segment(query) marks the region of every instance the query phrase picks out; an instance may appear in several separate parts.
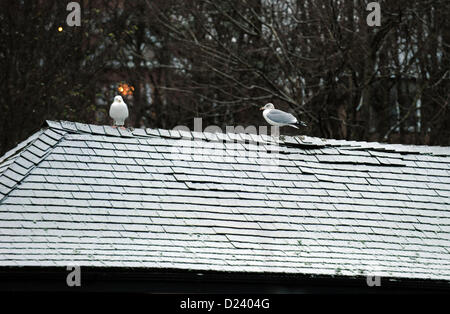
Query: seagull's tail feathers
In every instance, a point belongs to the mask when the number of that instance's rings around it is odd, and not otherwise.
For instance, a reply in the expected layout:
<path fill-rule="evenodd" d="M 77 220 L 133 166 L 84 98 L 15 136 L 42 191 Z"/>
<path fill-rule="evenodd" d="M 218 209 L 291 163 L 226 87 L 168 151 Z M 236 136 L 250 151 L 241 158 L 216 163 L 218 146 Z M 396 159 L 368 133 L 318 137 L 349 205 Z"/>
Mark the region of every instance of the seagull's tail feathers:
<path fill-rule="evenodd" d="M 298 127 L 307 127 L 307 124 L 302 121 L 300 121 L 292 125 L 289 126 L 292 126 L 298 129 L 300 128 Z"/>
<path fill-rule="evenodd" d="M 289 124 L 288 126 L 290 126 L 294 128 L 299 129 L 299 127 L 293 124 Z"/>

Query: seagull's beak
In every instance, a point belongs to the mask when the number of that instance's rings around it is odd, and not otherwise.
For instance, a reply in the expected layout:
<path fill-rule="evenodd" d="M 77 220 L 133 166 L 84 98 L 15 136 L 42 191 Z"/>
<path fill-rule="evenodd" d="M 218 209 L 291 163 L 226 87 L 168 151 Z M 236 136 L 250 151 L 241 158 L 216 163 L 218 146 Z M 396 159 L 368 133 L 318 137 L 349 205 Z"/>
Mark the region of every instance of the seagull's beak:
<path fill-rule="evenodd" d="M 265 108 L 266 107 L 261 107 L 260 110 L 264 110 Z"/>

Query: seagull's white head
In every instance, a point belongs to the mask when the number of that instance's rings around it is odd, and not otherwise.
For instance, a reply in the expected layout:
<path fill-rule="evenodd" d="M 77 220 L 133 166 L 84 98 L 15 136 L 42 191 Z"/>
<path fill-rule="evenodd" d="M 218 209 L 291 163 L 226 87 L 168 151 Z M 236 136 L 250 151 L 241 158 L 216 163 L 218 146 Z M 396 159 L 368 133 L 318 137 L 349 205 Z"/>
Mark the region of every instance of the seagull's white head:
<path fill-rule="evenodd" d="M 123 100 L 121 96 L 119 95 L 117 96 L 115 96 L 114 101 L 115 102 L 120 102 L 118 103 L 123 102 Z"/>
<path fill-rule="evenodd" d="M 275 108 L 273 104 L 271 103 L 267 103 L 266 105 L 260 108 L 260 110 L 270 109 L 274 109 Z"/>

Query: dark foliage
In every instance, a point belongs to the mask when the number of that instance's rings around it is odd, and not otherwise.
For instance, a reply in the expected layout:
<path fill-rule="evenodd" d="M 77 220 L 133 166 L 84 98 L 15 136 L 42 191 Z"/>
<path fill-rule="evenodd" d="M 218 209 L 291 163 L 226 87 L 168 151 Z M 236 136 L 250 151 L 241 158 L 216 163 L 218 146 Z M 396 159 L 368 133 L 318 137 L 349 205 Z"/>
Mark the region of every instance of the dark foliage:
<path fill-rule="evenodd" d="M 314 136 L 343 139 L 436 145 L 450 145 L 450 114 L 449 110 L 450 66 L 450 4 L 448 0 L 381 1 L 382 19 L 380 27 L 369 27 L 366 22 L 366 1 L 320 0 L 270 1 L 266 0 L 180 1 L 173 0 L 123 1 L 90 0 L 80 1 L 82 8 L 82 22 L 80 27 L 67 27 L 66 22 L 66 1 L 0 1 L 0 87 L 0 155 L 38 129 L 47 118 L 104 124 L 109 124 L 108 109 L 120 83 L 135 87 L 133 93 L 126 98 L 131 113 L 128 126 L 171 128 L 180 124 L 193 127 L 193 117 L 203 117 L 203 127 L 213 124 L 224 128 L 228 125 L 266 125 L 257 108 L 270 101 L 278 107 L 300 116 L 310 126 L 301 132 Z M 296 130 L 285 129 L 283 133 L 298 134 Z"/>

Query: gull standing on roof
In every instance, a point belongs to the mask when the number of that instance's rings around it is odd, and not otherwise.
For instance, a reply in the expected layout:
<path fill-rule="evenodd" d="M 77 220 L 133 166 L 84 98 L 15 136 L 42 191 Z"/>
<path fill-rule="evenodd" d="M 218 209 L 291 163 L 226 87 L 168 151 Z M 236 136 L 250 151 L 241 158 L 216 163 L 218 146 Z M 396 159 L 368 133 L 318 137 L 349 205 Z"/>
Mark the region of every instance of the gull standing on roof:
<path fill-rule="evenodd" d="M 298 129 L 300 125 L 301 126 L 308 126 L 302 121 L 298 121 L 296 117 L 289 113 L 279 110 L 275 109 L 273 103 L 267 103 L 266 105 L 260 108 L 260 110 L 264 110 L 263 112 L 263 116 L 268 123 L 275 126 L 290 126 Z"/>
<path fill-rule="evenodd" d="M 121 96 L 115 96 L 114 101 L 111 105 L 109 113 L 111 118 L 114 120 L 114 126 L 121 126 L 123 127 L 126 117 L 127 118 L 129 114 L 128 109 L 126 104 L 123 100 Z"/>

